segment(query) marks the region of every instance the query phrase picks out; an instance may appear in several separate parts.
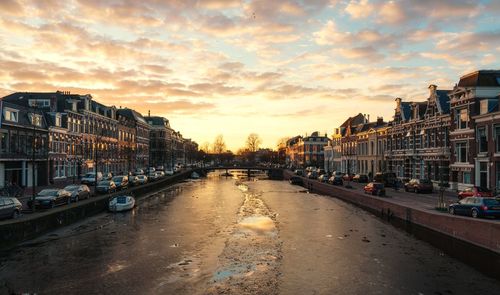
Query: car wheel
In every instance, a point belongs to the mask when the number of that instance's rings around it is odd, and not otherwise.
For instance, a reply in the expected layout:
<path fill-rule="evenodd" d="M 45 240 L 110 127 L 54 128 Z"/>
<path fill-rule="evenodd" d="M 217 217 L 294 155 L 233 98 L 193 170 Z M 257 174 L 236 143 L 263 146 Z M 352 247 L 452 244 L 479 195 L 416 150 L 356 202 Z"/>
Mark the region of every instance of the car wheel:
<path fill-rule="evenodd" d="M 13 214 L 12 215 L 12 219 L 17 219 L 18 218 L 20 214 L 18 210 L 14 210 Z"/>
<path fill-rule="evenodd" d="M 449 209 L 449 213 L 453 215 L 455 215 L 455 211 L 453 207 L 452 207 L 450 208 Z"/>
<path fill-rule="evenodd" d="M 477 209 L 472 209 L 471 214 L 472 217 L 474 218 L 478 218 L 479 214 Z"/>

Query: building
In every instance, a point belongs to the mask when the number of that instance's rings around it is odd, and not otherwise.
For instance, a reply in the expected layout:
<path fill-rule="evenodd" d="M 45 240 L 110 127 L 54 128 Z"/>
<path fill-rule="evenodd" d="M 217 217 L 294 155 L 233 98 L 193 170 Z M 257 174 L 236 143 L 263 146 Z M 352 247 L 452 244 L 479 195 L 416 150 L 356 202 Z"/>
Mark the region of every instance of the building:
<path fill-rule="evenodd" d="M 133 146 L 129 148 L 133 151 L 131 159 L 131 169 L 128 171 L 134 170 L 138 168 L 144 169 L 148 167 L 149 163 L 149 155 L 150 135 L 150 131 L 151 127 L 140 113 L 134 110 L 127 108 L 124 108 L 117 110 L 118 122 L 125 121 L 129 122 L 134 130 L 129 130 L 134 136 Z"/>
<path fill-rule="evenodd" d="M 170 126 L 168 119 L 158 116 L 148 116 L 144 118 L 151 127 L 150 132 L 150 146 L 149 150 L 150 154 L 149 167 L 163 166 L 170 169 L 173 169 L 175 163 L 173 146 L 174 146 L 174 130 Z"/>
<path fill-rule="evenodd" d="M 357 133 L 362 125 L 368 122 L 369 118 L 365 115 L 360 113 L 353 117 L 349 117 L 339 128 L 341 137 L 340 139 L 341 149 L 341 171 L 347 173 L 357 173 L 358 169 L 357 152 L 358 151 L 357 144 L 358 140 Z"/>
<path fill-rule="evenodd" d="M 48 185 L 48 149 L 49 145 L 48 126 L 42 111 L 35 107 L 30 107 L 1 100 L 0 103 L 1 114 L 0 123 L 0 187 L 4 187 L 10 184 L 15 184 L 24 187 L 33 185 L 33 171 L 35 185 Z"/>
<path fill-rule="evenodd" d="M 449 100 L 448 96 L 449 90 L 437 90 L 437 85 L 429 85 L 429 95 L 425 101 L 419 102 L 402 102 L 401 98 L 397 98 L 394 118 L 388 133 L 388 145 L 386 157 L 390 171 L 395 172 L 398 177 L 404 180 L 413 179 L 431 179 L 436 187 L 443 186 L 448 186 L 449 172 L 448 168 L 450 159 L 449 137 L 450 115 Z"/>
<path fill-rule="evenodd" d="M 450 167 L 451 171 L 450 186 L 458 190 L 475 185 L 498 190 L 500 174 L 500 157 L 498 145 L 497 128 L 500 123 L 498 104 L 500 89 L 500 70 L 481 70 L 462 76 L 457 84 L 449 94 L 450 101 L 451 125 L 449 136 L 451 143 L 451 162 Z"/>
<path fill-rule="evenodd" d="M 367 175 L 371 178 L 378 172 L 386 172 L 386 164 L 384 155 L 387 144 L 387 133 L 389 128 L 387 122 L 384 122 L 382 117 L 378 117 L 376 122 L 368 122 L 357 126 L 358 133 L 356 133 L 357 137 L 357 164 L 358 170 L 354 172 Z"/>
<path fill-rule="evenodd" d="M 324 165 L 324 153 L 323 149 L 328 143 L 328 138 L 326 134 L 322 137 L 318 132 L 314 132 L 309 136 L 297 136 L 292 138 L 287 141 L 287 159 L 290 164 L 294 167 L 305 167 L 310 166 L 319 167 Z"/>

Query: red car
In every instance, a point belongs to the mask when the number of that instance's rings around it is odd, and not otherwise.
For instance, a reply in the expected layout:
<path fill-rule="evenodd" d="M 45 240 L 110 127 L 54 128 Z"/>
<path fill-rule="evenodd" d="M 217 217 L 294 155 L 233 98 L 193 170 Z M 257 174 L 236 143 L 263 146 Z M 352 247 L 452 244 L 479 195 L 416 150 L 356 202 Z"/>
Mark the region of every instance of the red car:
<path fill-rule="evenodd" d="M 385 189 L 383 183 L 371 182 L 364 187 L 364 193 L 367 193 L 373 195 L 381 196 L 385 196 Z"/>
<path fill-rule="evenodd" d="M 467 197 L 493 197 L 493 195 L 492 191 L 486 188 L 474 186 L 474 187 L 464 189 L 464 190 L 458 193 L 458 199 L 460 200 Z"/>

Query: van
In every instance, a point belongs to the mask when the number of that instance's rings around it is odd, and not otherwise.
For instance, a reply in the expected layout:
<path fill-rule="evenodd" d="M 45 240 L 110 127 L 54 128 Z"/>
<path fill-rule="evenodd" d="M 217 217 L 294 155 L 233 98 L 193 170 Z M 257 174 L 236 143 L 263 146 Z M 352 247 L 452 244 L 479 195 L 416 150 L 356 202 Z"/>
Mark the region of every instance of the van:
<path fill-rule="evenodd" d="M 82 185 L 83 184 L 94 185 L 96 180 L 96 176 L 95 172 L 89 172 L 83 176 L 81 180 Z M 97 182 L 101 181 L 103 177 L 102 172 L 97 172 Z"/>
<path fill-rule="evenodd" d="M 395 173 L 391 172 L 387 172 L 383 173 L 379 172 L 377 173 L 376 173 L 373 179 L 374 182 L 378 182 L 383 184 L 387 187 L 394 187 L 398 180 Z"/>

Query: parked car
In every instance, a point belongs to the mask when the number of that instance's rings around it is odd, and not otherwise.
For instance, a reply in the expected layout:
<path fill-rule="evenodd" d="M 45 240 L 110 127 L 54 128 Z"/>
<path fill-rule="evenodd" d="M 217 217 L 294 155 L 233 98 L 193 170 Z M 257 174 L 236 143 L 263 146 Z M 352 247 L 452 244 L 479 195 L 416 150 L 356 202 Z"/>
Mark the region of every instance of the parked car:
<path fill-rule="evenodd" d="M 155 171 L 164 171 L 164 169 L 165 171 L 164 166 L 157 166 L 155 169 Z"/>
<path fill-rule="evenodd" d="M 433 182 L 427 179 L 411 179 L 410 181 L 404 184 L 404 188 L 406 192 L 407 192 L 411 191 L 416 193 L 427 192 L 432 193 L 433 191 Z"/>
<path fill-rule="evenodd" d="M 342 177 L 344 181 L 352 181 L 354 176 L 353 174 L 347 174 L 347 173 L 342 176 Z"/>
<path fill-rule="evenodd" d="M 379 172 L 377 173 L 376 173 L 373 179 L 374 182 L 380 183 L 384 184 L 385 187 L 394 187 L 397 182 L 398 184 L 398 180 L 395 173 L 389 172 L 381 173 L 383 172 Z"/>
<path fill-rule="evenodd" d="M 301 178 L 297 176 L 292 176 L 289 180 L 290 184 L 297 185 L 303 185 L 303 181 L 302 178 Z"/>
<path fill-rule="evenodd" d="M 115 183 L 117 190 L 123 190 L 128 188 L 128 176 L 120 175 L 121 176 L 116 176 L 112 178 L 112 181 Z"/>
<path fill-rule="evenodd" d="M 109 172 L 105 173 L 103 175 L 103 180 L 112 180 L 113 176 L 113 173 Z"/>
<path fill-rule="evenodd" d="M 148 175 L 148 180 L 152 182 L 154 182 L 154 181 L 158 180 L 158 174 L 157 176 L 156 172 L 150 172 Z"/>
<path fill-rule="evenodd" d="M 139 181 L 139 180 L 138 176 L 134 175 L 129 175 L 128 178 L 128 183 L 132 186 L 136 186 L 140 184 Z"/>
<path fill-rule="evenodd" d="M 313 171 L 312 171 L 307 174 L 307 178 L 312 179 L 317 179 L 318 175 L 318 174 L 315 170 Z"/>
<path fill-rule="evenodd" d="M 316 170 L 318 174 L 319 175 L 327 174 L 327 172 L 323 169 L 318 169 Z"/>
<path fill-rule="evenodd" d="M 458 193 L 458 199 L 460 200 L 467 197 L 493 197 L 493 195 L 492 191 L 486 188 L 476 186 L 472 186 L 474 187 L 464 189 L 464 190 Z"/>
<path fill-rule="evenodd" d="M 138 180 L 138 184 L 146 184 L 148 181 L 148 177 L 145 175 L 139 175 L 137 176 Z"/>
<path fill-rule="evenodd" d="M 372 195 L 383 196 L 385 196 L 385 191 L 384 184 L 376 182 L 369 182 L 364 188 L 364 192 Z"/>
<path fill-rule="evenodd" d="M 138 175 L 136 176 L 140 175 L 144 175 L 145 173 L 143 169 L 137 169 L 134 171 L 134 175 Z"/>
<path fill-rule="evenodd" d="M 363 174 L 357 174 L 353 177 L 353 181 L 355 182 L 362 183 L 368 183 L 369 181 L 369 179 L 367 175 Z"/>
<path fill-rule="evenodd" d="M 83 199 L 87 199 L 90 198 L 91 193 L 89 187 L 86 185 L 68 185 L 63 189 L 71 193 L 71 201 L 76 202 Z"/>
<path fill-rule="evenodd" d="M 99 193 L 111 193 L 116 192 L 117 188 L 115 183 L 111 180 L 104 180 L 100 182 L 99 182 L 96 188 L 96 191 Z"/>
<path fill-rule="evenodd" d="M 158 170 L 154 173 L 156 173 L 158 179 L 159 179 L 165 176 L 165 172 L 163 171 L 158 171 Z"/>
<path fill-rule="evenodd" d="M 148 174 L 152 172 L 155 172 L 156 169 L 153 167 L 149 167 L 147 171 L 148 173 Z"/>
<path fill-rule="evenodd" d="M 71 193 L 63 189 L 45 189 L 36 194 L 35 201 L 34 205 L 36 209 L 38 207 L 43 208 L 52 208 L 58 205 L 67 204 L 71 203 Z M 32 204 L 31 199 L 28 203 L 28 207 L 32 208 L 33 204 Z"/>
<path fill-rule="evenodd" d="M 301 169 L 296 169 L 294 172 L 295 174 L 299 176 L 303 176 L 304 175 L 304 171 Z"/>
<path fill-rule="evenodd" d="M 343 185 L 343 181 L 342 177 L 338 176 L 331 176 L 328 181 L 328 183 L 332 184 L 333 185 Z"/>
<path fill-rule="evenodd" d="M 165 175 L 170 176 L 174 174 L 174 171 L 172 169 L 168 169 L 164 171 Z"/>
<path fill-rule="evenodd" d="M 13 197 L 0 197 L 0 219 L 11 218 L 15 219 L 19 217 L 22 207 L 22 205 L 17 198 Z"/>
<path fill-rule="evenodd" d="M 329 178 L 330 177 L 326 174 L 323 174 L 318 177 L 318 181 L 323 182 L 328 182 Z"/>
<path fill-rule="evenodd" d="M 95 172 L 89 172 L 83 176 L 81 180 L 81 182 L 82 184 L 95 185 L 96 180 L 96 176 Z M 102 172 L 97 172 L 97 182 L 99 182 L 102 180 L 103 176 Z"/>
<path fill-rule="evenodd" d="M 496 217 L 500 217 L 500 200 L 492 198 L 482 197 L 466 197 L 449 206 L 449 213 L 453 214 L 466 215 L 472 216 L 473 218 L 484 217 L 490 217 L 488 216 Z"/>

